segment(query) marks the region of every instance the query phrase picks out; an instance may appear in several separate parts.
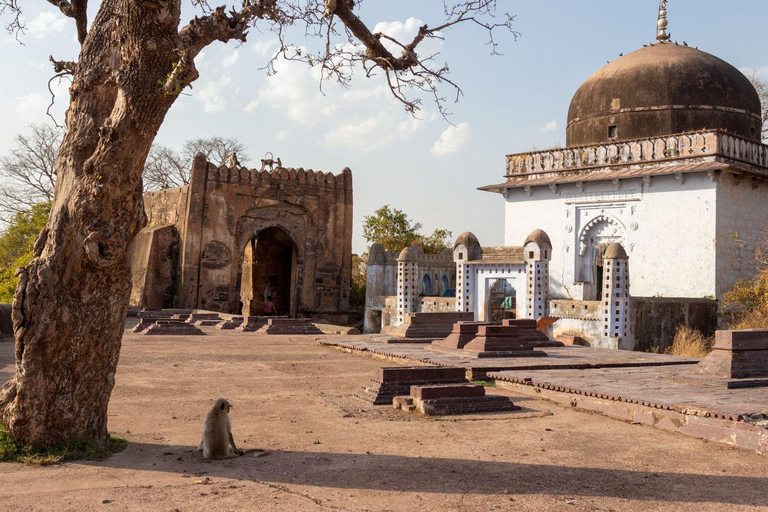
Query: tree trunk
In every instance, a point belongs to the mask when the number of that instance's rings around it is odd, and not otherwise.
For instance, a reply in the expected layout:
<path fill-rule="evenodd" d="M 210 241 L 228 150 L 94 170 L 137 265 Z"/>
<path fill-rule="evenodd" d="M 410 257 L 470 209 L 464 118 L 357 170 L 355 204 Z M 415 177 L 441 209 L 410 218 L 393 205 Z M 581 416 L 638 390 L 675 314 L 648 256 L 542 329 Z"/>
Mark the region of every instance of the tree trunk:
<path fill-rule="evenodd" d="M 162 85 L 178 60 L 179 2 L 159 0 L 104 0 L 84 43 L 73 78 L 70 106 L 65 117 L 67 128 L 57 160 L 57 178 L 51 216 L 34 245 L 34 260 L 20 271 L 13 308 L 16 364 L 15 375 L 3 388 L 0 398 L 0 418 L 16 440 L 42 447 L 87 438 L 103 446 L 108 443 L 107 408 L 114 382 L 131 285 L 128 246 L 146 222 L 143 206 L 141 172 L 152 141 L 176 95 L 163 93 Z"/>

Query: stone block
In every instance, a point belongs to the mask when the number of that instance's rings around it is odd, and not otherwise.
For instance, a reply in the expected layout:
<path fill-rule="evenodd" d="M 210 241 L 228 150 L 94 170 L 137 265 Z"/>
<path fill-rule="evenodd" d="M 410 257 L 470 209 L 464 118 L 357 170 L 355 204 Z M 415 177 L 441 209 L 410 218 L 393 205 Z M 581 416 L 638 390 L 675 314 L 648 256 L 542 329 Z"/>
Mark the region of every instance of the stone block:
<path fill-rule="evenodd" d="M 313 335 L 324 334 L 314 325 L 310 319 L 304 318 L 271 317 L 266 321 L 268 322 L 257 331 L 261 334 L 274 335 Z"/>
<path fill-rule="evenodd" d="M 229 330 L 233 330 L 242 325 L 244 318 L 243 316 L 234 316 L 227 320 L 223 321 L 216 326 L 217 329 Z"/>
<path fill-rule="evenodd" d="M 422 400 L 440 398 L 455 398 L 478 397 L 485 396 L 485 387 L 469 383 L 464 384 L 451 384 L 420 386 L 411 386 L 410 396 L 414 399 Z"/>
<path fill-rule="evenodd" d="M 433 344 L 443 347 L 455 349 L 461 349 L 474 339 L 476 337 L 479 326 L 484 325 L 492 325 L 487 322 L 478 322 L 462 321 L 454 324 L 451 332 L 447 337 L 442 340 L 434 341 Z"/>
<path fill-rule="evenodd" d="M 142 332 L 143 335 L 161 335 L 178 336 L 201 335 L 205 335 L 205 333 L 194 325 L 175 319 L 159 319 Z"/>
<path fill-rule="evenodd" d="M 743 387 L 732 380 L 745 379 L 768 379 L 768 330 L 746 330 L 742 331 L 717 331 L 713 351 L 697 364 L 696 373 L 716 378 L 730 380 L 726 383 L 729 388 Z M 767 380 L 763 385 L 768 384 Z"/>
<path fill-rule="evenodd" d="M 588 343 L 581 337 L 573 335 L 566 335 L 562 334 L 557 336 L 556 341 L 564 345 L 571 345 L 588 346 Z"/>
<path fill-rule="evenodd" d="M 391 405 L 395 396 L 405 396 L 410 395 L 411 387 L 415 385 L 455 384 L 466 383 L 466 371 L 462 368 L 426 366 L 422 367 L 380 367 L 375 377 L 355 396 L 374 405 Z"/>
<path fill-rule="evenodd" d="M 547 336 L 534 328 L 522 327 L 515 325 L 480 325 L 478 329 L 477 336 L 464 347 L 464 351 L 471 353 L 475 357 L 537 357 L 546 356 L 546 353 L 533 350 L 535 344 L 550 343 Z"/>
<path fill-rule="evenodd" d="M 428 313 L 413 313 L 406 315 L 405 323 L 399 326 L 386 330 L 387 334 L 394 336 L 406 338 L 430 338 L 434 339 L 438 338 L 442 339 L 451 334 L 454 324 L 461 321 L 472 321 L 474 317 L 474 313 L 460 312 L 432 312 Z"/>
<path fill-rule="evenodd" d="M 496 395 L 488 395 L 480 397 L 447 397 L 424 400 L 415 400 L 415 404 L 420 413 L 427 415 L 438 415 L 459 414 L 513 411 L 521 409 L 510 398 Z"/>
<path fill-rule="evenodd" d="M 768 350 L 768 330 L 760 329 L 754 329 L 750 330 L 720 330 L 716 332 L 713 349 L 718 350 L 739 351 Z"/>
<path fill-rule="evenodd" d="M 393 398 L 393 408 L 397 410 L 413 411 L 416 407 L 414 403 L 414 399 L 409 396 L 397 396 Z"/>

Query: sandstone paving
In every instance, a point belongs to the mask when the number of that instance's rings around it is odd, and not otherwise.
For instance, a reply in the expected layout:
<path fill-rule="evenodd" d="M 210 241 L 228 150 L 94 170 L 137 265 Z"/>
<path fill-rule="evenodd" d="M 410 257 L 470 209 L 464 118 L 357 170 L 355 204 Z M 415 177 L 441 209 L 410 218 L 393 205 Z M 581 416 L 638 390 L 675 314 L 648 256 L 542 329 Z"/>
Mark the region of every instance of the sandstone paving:
<path fill-rule="evenodd" d="M 0 510 L 484 510 L 765 510 L 765 492 L 768 482 L 768 459 L 757 454 L 575 410 L 498 389 L 493 393 L 510 395 L 522 411 L 433 419 L 364 402 L 352 396 L 382 367 L 394 363 L 322 347 L 312 337 L 268 336 L 204 328 L 207 336 L 144 336 L 126 332 L 109 412 L 109 430 L 129 440 L 128 449 L 102 462 L 73 462 L 46 468 L 0 463 Z M 221 395 L 232 401 L 233 432 L 239 447 L 268 449 L 269 456 L 256 458 L 251 455 L 228 461 L 205 462 L 194 449 L 199 441 L 202 418 L 210 404 Z M 13 344 L 0 342 L 0 379 L 8 378 L 13 370 Z"/>

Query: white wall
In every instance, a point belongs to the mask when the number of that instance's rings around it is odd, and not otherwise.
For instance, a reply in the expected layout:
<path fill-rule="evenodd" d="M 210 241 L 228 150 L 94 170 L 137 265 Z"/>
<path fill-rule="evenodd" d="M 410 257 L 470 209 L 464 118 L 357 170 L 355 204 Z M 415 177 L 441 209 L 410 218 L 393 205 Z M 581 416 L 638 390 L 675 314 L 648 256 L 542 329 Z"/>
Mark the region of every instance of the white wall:
<path fill-rule="evenodd" d="M 717 297 L 721 298 L 725 292 L 733 288 L 739 279 L 747 279 L 753 277 L 759 268 L 756 252 L 768 239 L 768 183 L 747 178 L 740 179 L 729 174 L 720 176 L 717 185 L 717 210 L 718 214 L 717 231 L 717 275 L 716 279 Z"/>
<path fill-rule="evenodd" d="M 505 208 L 505 245 L 520 245 L 531 231 L 542 228 L 549 236 L 553 247 L 550 265 L 550 292 L 553 299 L 561 298 L 583 300 L 585 296 L 585 287 L 577 283 L 577 265 L 581 233 L 595 217 L 602 216 L 611 220 L 610 227 L 629 254 L 631 270 L 630 294 L 636 296 L 701 297 L 715 295 L 716 263 L 716 184 L 703 172 L 683 175 L 682 185 L 673 175 L 652 177 L 649 184 L 638 178 L 622 180 L 618 186 L 610 181 L 586 182 L 580 191 L 576 184 L 561 185 L 553 189 L 547 186 L 532 187 L 530 196 L 523 188 L 509 190 Z"/>

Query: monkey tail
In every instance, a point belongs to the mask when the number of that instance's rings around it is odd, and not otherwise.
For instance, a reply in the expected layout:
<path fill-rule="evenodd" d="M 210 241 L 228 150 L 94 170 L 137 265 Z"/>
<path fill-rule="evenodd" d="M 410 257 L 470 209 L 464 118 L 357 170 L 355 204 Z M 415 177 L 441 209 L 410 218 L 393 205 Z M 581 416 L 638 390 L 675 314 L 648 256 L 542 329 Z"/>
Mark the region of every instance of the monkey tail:
<path fill-rule="evenodd" d="M 270 452 L 268 450 L 260 449 L 248 449 L 246 450 L 242 450 L 242 454 L 244 455 L 253 453 L 255 458 L 256 457 L 260 457 L 264 456 L 269 455 Z"/>

